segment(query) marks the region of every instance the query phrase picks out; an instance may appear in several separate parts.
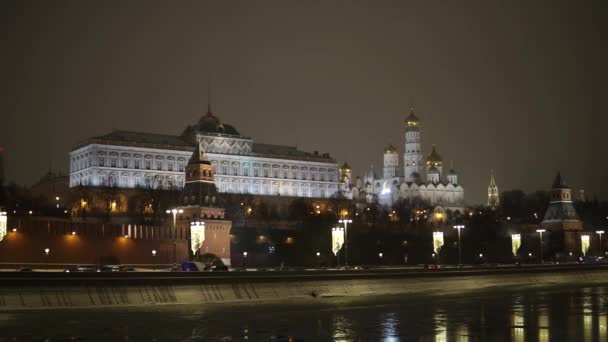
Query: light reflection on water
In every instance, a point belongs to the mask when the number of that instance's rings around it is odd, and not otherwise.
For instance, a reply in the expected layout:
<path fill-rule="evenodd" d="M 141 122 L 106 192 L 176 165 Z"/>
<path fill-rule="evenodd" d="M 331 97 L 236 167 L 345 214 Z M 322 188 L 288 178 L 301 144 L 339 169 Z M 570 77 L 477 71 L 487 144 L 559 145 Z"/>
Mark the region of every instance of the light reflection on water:
<path fill-rule="evenodd" d="M 481 292 L 457 296 L 408 296 L 386 299 L 348 301 L 344 299 L 316 304 L 288 304 L 232 305 L 208 307 L 194 306 L 167 306 L 163 307 L 95 310 L 38 311 L 4 314 L 4 319 L 0 319 L 0 341 L 61 340 L 98 341 L 130 340 L 165 341 L 418 341 L 426 342 L 503 341 L 525 342 L 532 341 L 608 341 L 608 317 L 606 312 L 608 288 L 595 288 Z"/>

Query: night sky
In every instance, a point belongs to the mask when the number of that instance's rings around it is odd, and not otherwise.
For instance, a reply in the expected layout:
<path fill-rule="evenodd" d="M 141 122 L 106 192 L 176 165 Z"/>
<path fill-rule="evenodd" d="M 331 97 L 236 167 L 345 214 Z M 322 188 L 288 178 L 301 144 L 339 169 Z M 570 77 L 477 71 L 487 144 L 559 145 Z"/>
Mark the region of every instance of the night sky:
<path fill-rule="evenodd" d="M 341 163 L 346 159 L 359 176 L 373 163 L 380 174 L 383 148 L 390 142 L 403 152 L 404 121 L 412 101 L 422 122 L 422 142 L 425 155 L 435 143 L 448 168 L 451 160 L 460 177 L 468 204 L 485 203 L 490 169 L 494 169 L 500 191 L 519 188 L 528 191 L 548 189 L 557 170 L 561 170 L 568 184 L 575 189 L 584 188 L 589 197 L 608 198 L 608 157 L 606 153 L 608 35 L 602 1 L 453 1 L 449 3 L 436 1 L 164 1 L 158 2 L 110 1 L 19 1 L 3 3 L 0 18 L 2 40 L 1 125 L 0 146 L 4 146 L 7 179 L 22 184 L 32 184 L 49 169 L 68 171 L 68 150 L 81 140 L 116 129 L 177 134 L 205 113 L 207 105 L 207 83 L 211 81 L 213 106 L 217 116 L 257 142 L 291 145 L 310 151 L 328 152 Z"/>

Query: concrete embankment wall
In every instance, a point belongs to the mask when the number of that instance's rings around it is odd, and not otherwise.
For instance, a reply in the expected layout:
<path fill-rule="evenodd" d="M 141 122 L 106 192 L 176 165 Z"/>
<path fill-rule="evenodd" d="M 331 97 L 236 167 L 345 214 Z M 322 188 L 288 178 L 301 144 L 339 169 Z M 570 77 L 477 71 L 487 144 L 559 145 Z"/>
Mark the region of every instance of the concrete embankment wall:
<path fill-rule="evenodd" d="M 4 283 L 0 288 L 0 311 L 7 311 L 27 309 L 84 308 L 173 304 L 210 304 L 267 301 L 281 301 L 293 299 L 313 301 L 322 301 L 332 297 L 344 297 L 357 298 L 384 295 L 411 294 L 445 294 L 493 288 L 562 285 L 585 286 L 608 284 L 608 269 L 577 269 L 571 270 L 511 272 L 458 272 L 427 274 L 408 274 L 324 275 L 307 275 L 227 276 L 183 277 L 179 278 L 156 276 L 152 278 L 131 277 L 127 279 L 113 277 L 80 279 L 54 278 L 22 281 L 15 279 L 0 279 Z"/>

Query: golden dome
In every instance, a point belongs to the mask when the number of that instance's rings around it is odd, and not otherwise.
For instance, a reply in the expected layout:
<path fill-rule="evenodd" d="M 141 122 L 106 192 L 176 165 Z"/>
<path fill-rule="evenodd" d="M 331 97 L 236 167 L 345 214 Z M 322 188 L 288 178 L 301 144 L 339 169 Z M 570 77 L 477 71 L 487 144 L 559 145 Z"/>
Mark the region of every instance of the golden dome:
<path fill-rule="evenodd" d="M 433 165 L 433 166 L 442 164 L 442 160 L 441 156 L 437 153 L 435 146 L 436 145 L 433 145 L 432 150 L 430 154 L 427 158 L 427 162 L 426 160 L 427 165 Z"/>
<path fill-rule="evenodd" d="M 420 122 L 417 116 L 415 115 L 413 107 L 412 109 L 411 107 L 409 116 L 405 119 L 405 124 L 408 126 L 417 126 L 421 123 Z"/>
<path fill-rule="evenodd" d="M 345 162 L 343 162 L 345 163 L 341 166 L 340 171 L 346 173 L 350 173 L 352 170 L 350 166 Z"/>
<path fill-rule="evenodd" d="M 387 153 L 396 154 L 398 153 L 397 149 L 391 144 L 388 145 L 388 146 L 384 148 L 384 153 L 387 154 Z"/>

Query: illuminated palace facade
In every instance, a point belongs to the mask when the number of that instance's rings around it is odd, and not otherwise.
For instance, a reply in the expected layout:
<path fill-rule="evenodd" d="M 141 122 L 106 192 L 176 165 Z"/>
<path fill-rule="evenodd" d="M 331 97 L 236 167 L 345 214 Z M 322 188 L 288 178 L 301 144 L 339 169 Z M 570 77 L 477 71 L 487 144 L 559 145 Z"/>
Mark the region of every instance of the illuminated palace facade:
<path fill-rule="evenodd" d="M 197 133 L 202 136 L 201 144 L 205 151 L 208 159 L 215 169 L 215 183 L 220 193 L 233 193 L 259 195 L 328 198 L 338 192 L 338 164 L 329 154 L 310 153 L 288 146 L 261 144 L 248 137 L 242 136 L 233 126 L 220 122 L 209 107 L 208 112 L 195 124 L 187 127 L 180 136 L 122 131 L 115 131 L 105 135 L 91 138 L 75 146 L 70 153 L 70 187 L 85 186 L 97 187 L 182 189 L 185 183 L 184 170 L 195 148 Z"/>
<path fill-rule="evenodd" d="M 340 191 L 345 197 L 362 202 L 378 201 L 382 205 L 391 206 L 400 200 L 417 198 L 424 201 L 433 206 L 440 212 L 443 210 L 464 211 L 464 190 L 458 180 L 458 174 L 452 169 L 445 173 L 442 159 L 434 145 L 430 154 L 425 158 L 422 152 L 420 126 L 420 121 L 412 109 L 409 115 L 405 120 L 405 137 L 404 152 L 401 159 L 396 148 L 390 145 L 384 149 L 384 163 L 381 176 L 377 175 L 372 165 L 362 180 L 359 176 L 353 181 L 351 168 L 345 163 L 340 170 Z M 403 168 L 399 167 L 402 160 Z"/>

